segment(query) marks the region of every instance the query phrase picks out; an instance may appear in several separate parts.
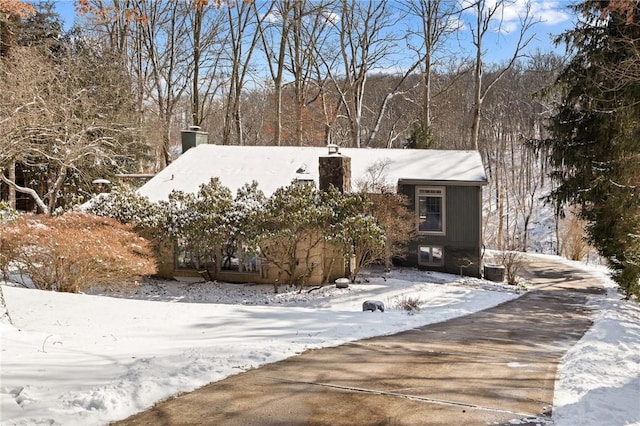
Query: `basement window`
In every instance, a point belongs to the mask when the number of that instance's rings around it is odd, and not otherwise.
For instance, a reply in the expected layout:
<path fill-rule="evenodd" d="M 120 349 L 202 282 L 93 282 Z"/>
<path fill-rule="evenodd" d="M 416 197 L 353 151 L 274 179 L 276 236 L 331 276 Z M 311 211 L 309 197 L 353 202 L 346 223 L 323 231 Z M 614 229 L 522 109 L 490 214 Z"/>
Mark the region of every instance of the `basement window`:
<path fill-rule="evenodd" d="M 419 246 L 418 263 L 419 265 L 428 266 L 442 266 L 444 263 L 444 252 L 442 247 L 432 246 Z"/>

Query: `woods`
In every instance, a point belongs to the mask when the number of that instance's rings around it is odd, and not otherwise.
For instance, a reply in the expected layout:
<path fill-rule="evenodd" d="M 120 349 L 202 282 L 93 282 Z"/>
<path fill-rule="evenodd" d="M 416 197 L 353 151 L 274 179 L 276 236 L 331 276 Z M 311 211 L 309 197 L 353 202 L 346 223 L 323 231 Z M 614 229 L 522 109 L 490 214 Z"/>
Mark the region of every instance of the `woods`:
<path fill-rule="evenodd" d="M 591 242 L 620 272 L 621 281 L 638 283 L 635 183 L 624 171 L 635 168 L 634 113 L 638 51 L 636 33 L 638 7 L 622 2 L 585 1 L 573 11 L 587 17 L 561 40 L 573 49 L 565 58 L 554 51 L 534 50 L 530 44 L 543 25 L 531 4 L 511 0 L 458 2 L 453 0 L 329 0 L 227 1 L 77 0 L 77 20 L 68 30 L 50 3 L 33 6 L 19 0 L 0 1 L 0 187 L 11 204 L 48 214 L 90 197 L 94 178 L 112 179 L 118 173 L 158 172 L 179 154 L 179 130 L 198 124 L 215 144 L 318 146 L 334 143 L 346 147 L 479 149 L 490 177 L 485 193 L 485 237 L 487 247 L 562 253 L 582 251 L 575 234 L 582 234 L 583 219 Z M 569 136 L 575 127 L 600 136 L 587 152 Z M 612 48 L 596 55 L 591 45 L 606 35 L 616 38 Z M 497 34 L 502 43 L 500 60 L 490 52 L 486 39 Z M 591 200 L 607 200 L 606 205 L 626 206 L 624 211 L 598 211 Z M 601 219 L 625 216 L 625 229 Z M 540 209 L 550 191 L 556 204 Z M 620 247 L 600 243 L 614 237 Z M 577 184 L 576 180 L 593 182 L 588 188 Z M 504 43 L 507 33 L 515 44 Z M 582 122 L 601 124 L 584 128 Z M 560 180 L 549 180 L 550 170 Z M 575 110 L 578 99 L 586 105 Z M 555 238 L 541 240 L 541 233 Z M 611 105 L 622 100 L 624 107 Z"/>

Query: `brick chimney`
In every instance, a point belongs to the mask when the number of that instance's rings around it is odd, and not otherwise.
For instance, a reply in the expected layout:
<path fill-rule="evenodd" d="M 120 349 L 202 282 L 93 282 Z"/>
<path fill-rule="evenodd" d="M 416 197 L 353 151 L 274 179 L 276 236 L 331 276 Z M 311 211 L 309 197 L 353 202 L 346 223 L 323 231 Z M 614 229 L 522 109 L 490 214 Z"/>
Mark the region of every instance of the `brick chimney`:
<path fill-rule="evenodd" d="M 195 147 L 199 145 L 208 143 L 208 133 L 201 131 L 199 126 L 190 126 L 189 129 L 181 131 L 182 153 L 184 153 L 189 149 Z"/>
<path fill-rule="evenodd" d="M 333 144 L 327 145 L 328 151 L 328 155 L 319 157 L 319 189 L 324 191 L 328 190 L 330 185 L 336 188 L 342 193 L 351 192 L 351 158 L 340 154 L 338 146 Z"/>

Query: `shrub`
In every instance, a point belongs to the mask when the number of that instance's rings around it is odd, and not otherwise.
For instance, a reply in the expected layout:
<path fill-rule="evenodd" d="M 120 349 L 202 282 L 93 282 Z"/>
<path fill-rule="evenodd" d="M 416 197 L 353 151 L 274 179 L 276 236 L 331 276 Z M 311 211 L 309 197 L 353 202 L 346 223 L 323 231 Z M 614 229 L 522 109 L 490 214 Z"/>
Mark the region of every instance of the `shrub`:
<path fill-rule="evenodd" d="M 582 261 L 588 255 L 591 250 L 587 238 L 585 229 L 587 222 L 580 218 L 576 211 L 570 209 L 563 218 L 559 218 L 558 234 L 559 246 L 559 254 L 575 261 Z"/>
<path fill-rule="evenodd" d="M 4 224 L 9 223 L 16 220 L 19 216 L 18 212 L 9 205 L 9 203 L 0 200 L 0 224 Z"/>
<path fill-rule="evenodd" d="M 400 310 L 406 311 L 409 315 L 413 315 L 420 312 L 421 308 L 422 300 L 416 297 L 403 296 L 399 296 L 393 299 L 392 304 L 393 308 Z"/>
<path fill-rule="evenodd" d="M 361 269 L 384 257 L 385 237 L 384 230 L 377 219 L 370 212 L 373 208 L 369 195 L 363 192 L 358 192 L 347 194 L 342 194 L 332 187 L 328 192 L 322 193 L 323 204 L 329 207 L 330 214 L 327 226 L 324 228 L 327 240 L 340 245 L 348 262 L 353 255 L 353 262 L 350 262 L 350 282 L 355 282 L 357 275 Z"/>
<path fill-rule="evenodd" d="M 512 250 L 502 250 L 498 255 L 499 263 L 505 267 L 505 272 L 507 283 L 511 285 L 515 285 L 518 284 L 518 275 L 523 267 L 525 259 L 523 253 Z"/>
<path fill-rule="evenodd" d="M 180 250 L 189 253 L 195 267 L 199 269 L 205 267 L 209 264 L 215 264 L 221 247 L 228 239 L 229 226 L 228 216 L 233 204 L 233 198 L 230 190 L 222 185 L 218 178 L 213 178 L 208 182 L 201 185 L 197 194 L 187 193 L 180 191 L 172 191 L 167 201 L 161 201 L 158 208 L 162 213 L 162 229 L 170 237 L 177 242 Z"/>
<path fill-rule="evenodd" d="M 399 258 L 404 255 L 406 246 L 411 239 L 415 230 L 415 224 L 414 213 L 407 208 L 409 201 L 405 195 L 397 194 L 395 186 L 387 175 L 389 164 L 389 160 L 383 160 L 374 163 L 368 168 L 363 179 L 357 181 L 356 185 L 360 193 L 364 193 L 368 200 L 368 206 L 366 210 L 361 210 L 374 217 L 383 234 L 384 239 L 383 243 L 376 252 L 371 253 L 370 262 L 383 260 L 387 268 L 391 267 L 393 258 Z"/>
<path fill-rule="evenodd" d="M 25 215 L 6 227 L 0 235 L 0 255 L 11 262 L 24 274 L 28 275 L 36 288 L 68 292 L 79 292 L 92 284 L 127 283 L 132 282 L 141 276 L 155 273 L 155 267 L 148 241 L 136 235 L 129 225 L 123 225 L 114 219 L 94 216 L 81 213 L 68 213 L 58 217 Z"/>
<path fill-rule="evenodd" d="M 318 256 L 318 250 L 324 239 L 323 231 L 326 225 L 330 210 L 320 197 L 319 191 L 315 187 L 294 182 L 288 186 L 277 189 L 265 203 L 262 209 L 255 218 L 258 229 L 255 239 L 260 250 L 261 256 L 278 270 L 278 280 L 273 284 L 276 293 L 280 284 L 299 285 L 300 289 L 304 286 L 316 267 L 320 264 Z"/>
<path fill-rule="evenodd" d="M 115 187 L 109 194 L 101 194 L 93 199 L 86 208 L 86 213 L 98 216 L 109 217 L 116 219 L 122 223 L 135 225 L 137 229 L 145 230 L 158 228 L 161 220 L 161 214 L 157 205 L 151 202 L 145 197 L 138 194 L 132 189 L 128 187 Z"/>
<path fill-rule="evenodd" d="M 9 272 L 10 260 L 4 253 L 2 249 L 2 235 L 7 225 L 15 221 L 19 216 L 16 210 L 15 210 L 6 202 L 0 200 L 0 276 L 5 280 L 9 280 Z"/>

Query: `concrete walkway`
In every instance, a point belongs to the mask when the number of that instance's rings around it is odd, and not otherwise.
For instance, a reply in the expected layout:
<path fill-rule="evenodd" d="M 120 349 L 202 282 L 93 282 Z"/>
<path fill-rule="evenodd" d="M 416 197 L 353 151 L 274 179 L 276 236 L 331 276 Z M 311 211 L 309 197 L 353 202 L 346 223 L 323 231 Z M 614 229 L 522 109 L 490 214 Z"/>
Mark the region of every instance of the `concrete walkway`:
<path fill-rule="evenodd" d="M 526 418 L 551 416 L 556 368 L 563 355 L 591 325 L 585 305 L 587 294 L 602 292 L 597 280 L 580 271 L 556 262 L 537 259 L 526 267 L 526 274 L 536 288 L 520 298 L 475 314 L 389 336 L 372 338 L 337 347 L 309 351 L 295 357 L 234 376 L 165 402 L 116 424 L 121 425 L 472 425 L 505 424 L 514 419 L 521 419 L 520 424 L 526 424 Z"/>

